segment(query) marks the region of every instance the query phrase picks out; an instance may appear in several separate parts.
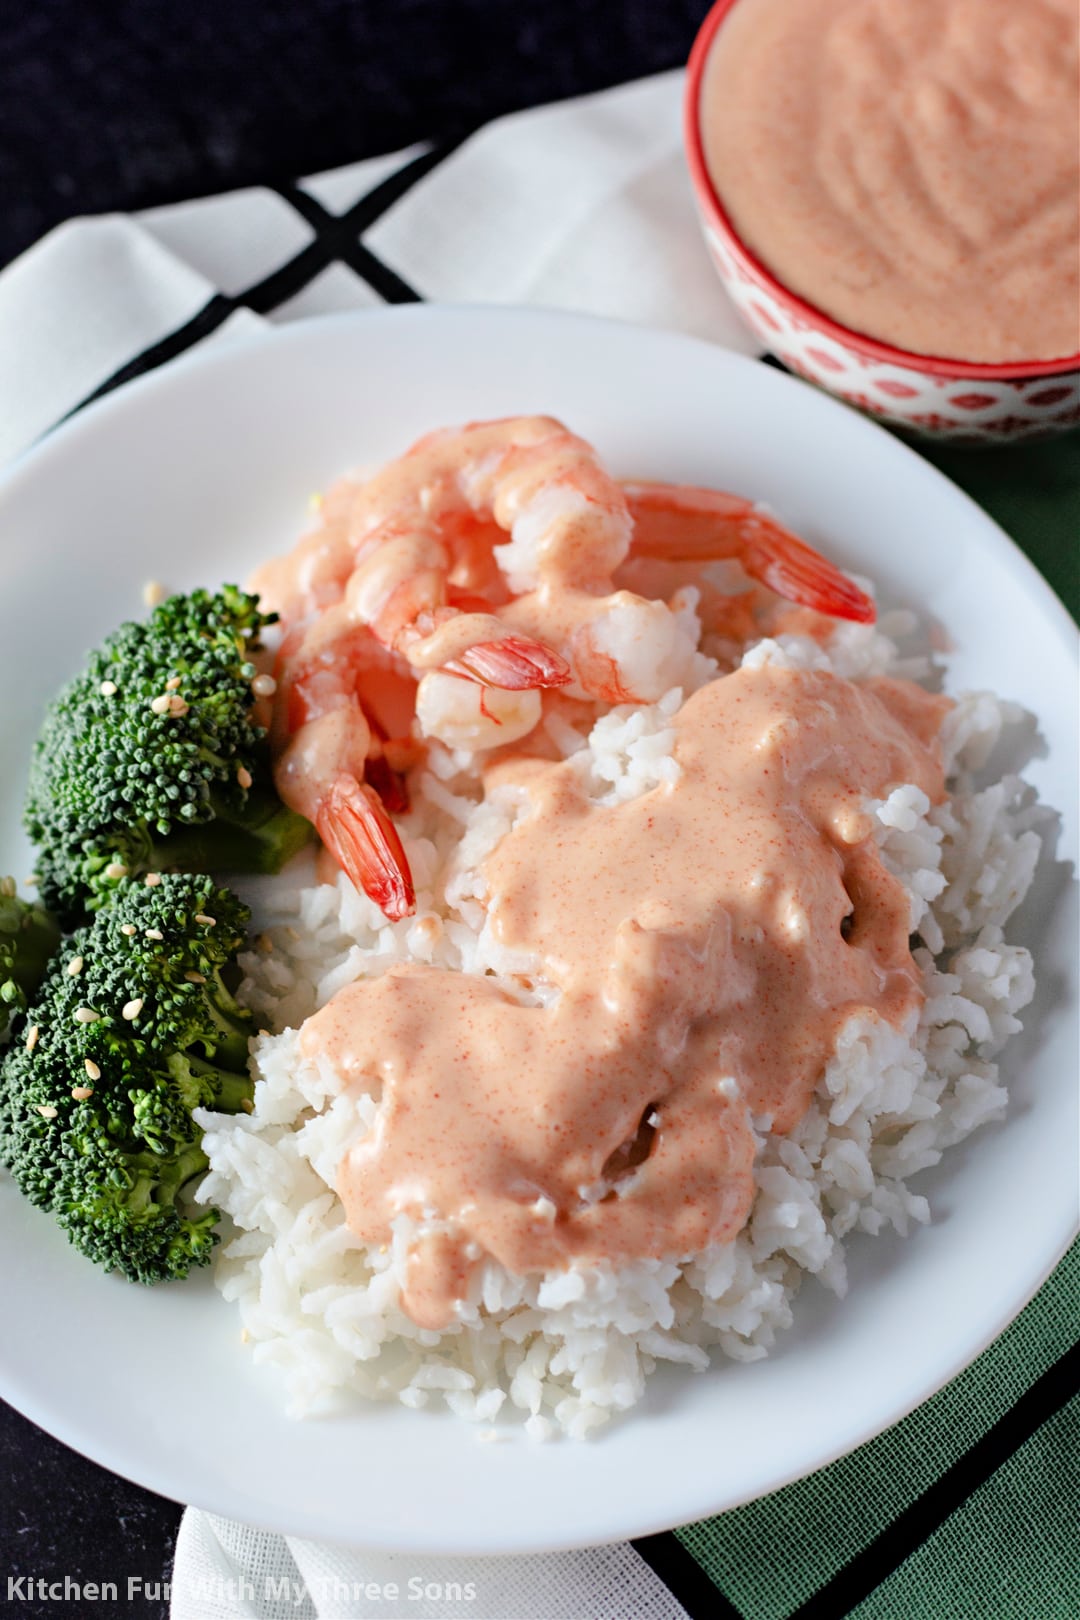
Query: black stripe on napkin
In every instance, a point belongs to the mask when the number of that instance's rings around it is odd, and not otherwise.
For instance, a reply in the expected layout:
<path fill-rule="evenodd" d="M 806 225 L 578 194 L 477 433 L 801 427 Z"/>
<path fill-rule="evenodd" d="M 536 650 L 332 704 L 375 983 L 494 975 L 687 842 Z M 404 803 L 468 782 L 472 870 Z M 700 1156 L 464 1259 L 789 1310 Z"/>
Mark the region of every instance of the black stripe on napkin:
<path fill-rule="evenodd" d="M 60 421 L 66 421 L 92 402 L 126 382 L 174 358 L 218 328 L 237 306 L 237 299 L 216 293 L 193 318 L 144 350 L 118 369 L 61 417 Z"/>
<path fill-rule="evenodd" d="M 996 1423 L 872 1541 L 812 1596 L 787 1616 L 787 1620 L 837 1620 L 865 1600 L 1043 1425 L 1080 1391 L 1080 1343 L 1055 1362 Z"/>
<path fill-rule="evenodd" d="M 220 327 L 229 316 L 241 307 L 265 315 L 298 293 L 336 260 L 344 261 L 387 302 L 421 302 L 421 296 L 359 241 L 357 236 L 399 200 L 414 185 L 461 145 L 467 134 L 440 142 L 407 162 L 358 199 L 342 216 L 335 216 L 297 186 L 274 188 L 315 228 L 315 239 L 278 269 L 240 293 L 232 295 L 215 293 L 195 315 L 122 365 L 60 418 L 62 422 L 123 384 L 172 360 Z"/>
<path fill-rule="evenodd" d="M 418 182 L 459 148 L 476 130 L 476 126 L 471 126 L 454 136 L 447 138 L 421 153 L 390 175 L 355 202 L 341 217 L 359 235 L 385 213 Z"/>
<path fill-rule="evenodd" d="M 631 1541 L 631 1545 L 664 1584 L 693 1620 L 743 1620 L 742 1616 L 673 1533 L 666 1532 Z"/>
<path fill-rule="evenodd" d="M 315 215 L 325 216 L 338 221 L 355 235 L 362 234 L 395 204 L 417 183 L 461 146 L 475 131 L 476 125 L 434 144 L 394 171 L 356 201 L 340 216 L 330 215 L 309 193 L 301 192 L 299 201 L 283 190 L 286 200 L 298 207 L 310 224 L 318 228 L 320 221 Z"/>
<path fill-rule="evenodd" d="M 318 247 L 324 256 L 324 267 L 334 261 L 344 262 L 388 303 L 422 302 L 420 294 L 359 241 L 355 227 L 350 224 L 349 215 L 337 216 L 328 211 L 313 197 L 296 184 L 286 184 L 274 188 L 278 195 L 295 209 L 316 232 L 314 247 Z"/>

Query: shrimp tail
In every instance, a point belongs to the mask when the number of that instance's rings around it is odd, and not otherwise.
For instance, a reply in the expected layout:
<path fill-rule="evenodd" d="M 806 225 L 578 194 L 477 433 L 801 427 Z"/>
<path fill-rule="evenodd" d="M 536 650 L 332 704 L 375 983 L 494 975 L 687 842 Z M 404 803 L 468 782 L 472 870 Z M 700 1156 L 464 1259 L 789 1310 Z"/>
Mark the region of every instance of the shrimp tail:
<path fill-rule="evenodd" d="M 396 830 L 376 792 L 344 772 L 336 778 L 319 807 L 315 822 L 321 840 L 356 887 L 374 901 L 391 920 L 398 920 L 415 912 L 415 896 L 408 862 Z"/>
<path fill-rule="evenodd" d="M 877 615 L 874 601 L 826 558 L 770 519 L 760 518 L 751 521 L 761 525 L 761 533 L 748 533 L 744 565 L 746 572 L 787 600 L 835 618 L 863 623 L 873 623 Z"/>
<path fill-rule="evenodd" d="M 543 643 L 524 636 L 511 635 L 495 641 L 474 644 L 458 657 L 443 666 L 447 672 L 506 690 L 544 689 L 565 686 L 571 679 L 571 671 L 567 661 Z"/>
<path fill-rule="evenodd" d="M 873 600 L 823 556 L 745 498 L 723 492 L 651 482 L 624 485 L 635 524 L 633 547 L 639 554 L 684 562 L 737 558 L 748 575 L 788 600 L 832 617 L 872 624 L 877 614 Z"/>

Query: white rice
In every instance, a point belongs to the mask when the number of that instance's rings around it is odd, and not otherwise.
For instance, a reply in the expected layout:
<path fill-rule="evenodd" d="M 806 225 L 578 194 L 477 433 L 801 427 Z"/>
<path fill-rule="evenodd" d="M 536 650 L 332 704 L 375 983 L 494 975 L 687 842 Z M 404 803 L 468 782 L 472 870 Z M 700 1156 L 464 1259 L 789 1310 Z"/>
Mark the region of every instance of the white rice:
<path fill-rule="evenodd" d="M 263 890 L 266 933 L 244 961 L 244 997 L 271 1031 L 254 1043 L 257 1081 L 252 1115 L 200 1115 L 212 1167 L 199 1196 L 222 1207 L 235 1232 L 222 1246 L 216 1277 L 225 1298 L 235 1301 L 257 1361 L 279 1368 L 290 1413 L 302 1416 L 356 1395 L 422 1407 L 438 1402 L 481 1425 L 514 1416 L 530 1436 L 583 1435 L 640 1400 L 646 1377 L 660 1359 L 704 1369 L 712 1348 L 743 1362 L 764 1356 L 792 1319 L 792 1303 L 806 1271 L 842 1296 L 847 1235 L 907 1229 L 930 1218 L 927 1200 L 907 1184 L 954 1143 L 1004 1112 L 1006 1097 L 994 1059 L 1034 992 L 1030 955 L 1004 939 L 1003 926 L 1027 890 L 1039 854 L 1038 813 L 1024 784 L 1012 776 L 980 786 L 975 776 L 1018 710 L 982 692 L 961 696 L 944 729 L 952 798 L 935 808 L 915 786 L 901 786 L 874 807 L 883 859 L 907 887 L 927 997 L 917 1024 L 900 1031 L 869 1015 L 848 1021 L 809 1113 L 790 1136 L 774 1138 L 760 1119 L 757 1193 L 750 1220 L 735 1242 L 696 1255 L 519 1277 L 488 1261 L 480 1296 L 445 1333 L 420 1330 L 400 1308 L 399 1291 L 413 1226 L 402 1218 L 385 1248 L 366 1245 L 348 1229 L 333 1185 L 337 1165 L 377 1118 L 375 1097 L 339 1093 L 337 1077 L 299 1059 L 295 1029 L 343 985 L 408 960 L 497 975 L 536 972 L 539 964 L 511 959 L 487 930 L 476 868 L 516 815 L 514 791 L 481 808 L 460 759 L 437 747 L 417 783 L 405 840 L 417 887 L 417 915 L 393 924 L 342 878 L 335 886 L 281 878 Z M 584 733 L 561 716 L 548 722 L 551 739 L 562 755 L 575 755 L 597 802 L 618 802 L 678 775 L 671 719 L 686 693 L 675 689 L 654 706 L 613 709 Z M 875 628 L 841 625 L 826 648 L 797 636 L 756 644 L 743 661 L 830 668 L 852 679 L 885 672 L 924 676 L 925 661 L 900 658 L 895 638 L 912 629 L 911 616 L 894 613 Z M 697 652 L 687 667 L 688 685 L 708 680 L 716 665 Z"/>

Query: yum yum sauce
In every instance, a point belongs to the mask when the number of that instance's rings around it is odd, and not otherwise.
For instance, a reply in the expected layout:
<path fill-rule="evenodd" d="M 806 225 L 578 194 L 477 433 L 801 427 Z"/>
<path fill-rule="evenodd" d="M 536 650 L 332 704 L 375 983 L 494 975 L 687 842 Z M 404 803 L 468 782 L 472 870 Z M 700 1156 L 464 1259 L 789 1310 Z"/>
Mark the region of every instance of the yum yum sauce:
<path fill-rule="evenodd" d="M 1002 363 L 1068 357 L 1080 350 L 1080 162 L 1076 0 L 738 0 L 715 35 L 703 79 L 700 116 L 706 166 L 738 235 L 787 288 L 850 328 L 915 353 L 973 362 Z"/>
<path fill-rule="evenodd" d="M 748 1219 L 753 1195 L 753 1117 L 788 1133 L 805 1113 L 845 1021 L 866 1012 L 898 1026 L 915 1014 L 923 996 L 909 948 L 909 900 L 880 860 L 864 801 L 910 781 L 938 801 L 945 791 L 936 736 L 948 702 L 906 682 L 882 679 L 856 685 L 834 675 L 766 667 L 737 671 L 698 690 L 674 719 L 679 778 L 614 807 L 589 803 L 571 762 L 503 758 L 490 772 L 524 784 L 528 809 L 483 864 L 491 923 L 503 945 L 533 955 L 558 994 L 548 1006 L 523 1005 L 492 979 L 417 965 L 400 966 L 344 989 L 301 1030 L 304 1056 L 327 1059 L 345 1084 L 382 1091 L 378 1122 L 341 1164 L 336 1183 L 350 1226 L 368 1242 L 385 1242 L 398 1215 L 429 1223 L 410 1249 L 402 1305 L 420 1326 L 446 1327 L 489 1255 L 519 1273 L 687 1253 L 733 1239 Z"/>

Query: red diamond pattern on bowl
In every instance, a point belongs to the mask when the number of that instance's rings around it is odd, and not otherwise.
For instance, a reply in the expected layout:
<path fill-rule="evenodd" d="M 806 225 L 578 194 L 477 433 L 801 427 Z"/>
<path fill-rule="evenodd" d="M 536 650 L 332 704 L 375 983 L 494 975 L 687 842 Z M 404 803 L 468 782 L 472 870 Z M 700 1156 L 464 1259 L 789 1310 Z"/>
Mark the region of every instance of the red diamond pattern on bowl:
<path fill-rule="evenodd" d="M 842 362 L 821 348 L 807 347 L 805 351 L 807 358 L 813 361 L 826 370 L 838 373 L 843 372 L 845 368 Z"/>
<path fill-rule="evenodd" d="M 874 383 L 878 391 L 891 397 L 899 399 L 903 398 L 916 397 L 918 393 L 918 389 L 894 379 L 888 378 L 880 378 Z"/>
<path fill-rule="evenodd" d="M 1058 386 L 1044 389 L 1037 393 L 1028 394 L 1027 398 L 1030 403 L 1042 406 L 1050 406 L 1069 398 L 1074 391 L 1070 386 Z"/>
<path fill-rule="evenodd" d="M 884 422 L 933 439 L 949 439 L 959 443 L 998 443 L 1058 433 L 1080 420 L 1080 371 L 1014 379 L 980 378 L 977 391 L 958 378 L 920 371 L 914 367 L 880 359 L 814 327 L 799 309 L 791 308 L 732 241 L 709 220 L 703 219 L 706 243 L 722 283 L 740 315 L 765 348 L 779 357 L 789 368 Z"/>
<path fill-rule="evenodd" d="M 760 304 L 753 305 L 756 316 L 768 329 L 775 331 L 781 331 L 782 329 L 765 307 Z"/>

